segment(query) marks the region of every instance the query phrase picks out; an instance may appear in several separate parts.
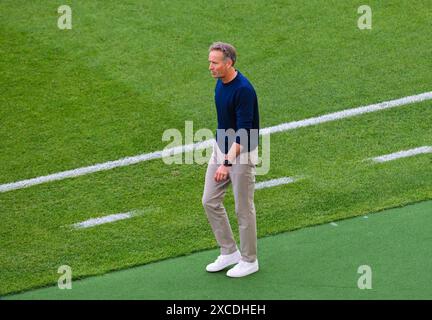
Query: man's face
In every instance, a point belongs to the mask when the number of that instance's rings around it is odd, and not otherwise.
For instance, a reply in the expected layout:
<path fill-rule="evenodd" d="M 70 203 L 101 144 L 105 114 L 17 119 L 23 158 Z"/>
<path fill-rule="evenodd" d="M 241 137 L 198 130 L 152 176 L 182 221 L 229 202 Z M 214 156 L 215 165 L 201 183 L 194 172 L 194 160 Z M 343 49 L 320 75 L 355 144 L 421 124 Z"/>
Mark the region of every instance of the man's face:
<path fill-rule="evenodd" d="M 218 50 L 212 50 L 209 54 L 209 69 L 213 78 L 224 78 L 227 73 L 231 65 L 231 60 L 229 59 L 224 60 L 223 52 L 222 52 Z"/>

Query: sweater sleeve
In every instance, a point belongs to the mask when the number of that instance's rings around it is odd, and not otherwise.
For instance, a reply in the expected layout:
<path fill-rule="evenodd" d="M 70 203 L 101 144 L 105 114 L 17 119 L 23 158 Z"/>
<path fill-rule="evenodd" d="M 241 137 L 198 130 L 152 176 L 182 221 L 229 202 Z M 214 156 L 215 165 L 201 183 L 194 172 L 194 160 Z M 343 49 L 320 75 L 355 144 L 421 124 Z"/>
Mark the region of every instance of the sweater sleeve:
<path fill-rule="evenodd" d="M 235 107 L 236 121 L 237 130 L 236 135 L 236 142 L 240 144 L 240 136 L 243 140 L 243 136 L 246 132 L 248 139 L 250 134 L 250 130 L 253 124 L 253 120 L 254 104 L 256 99 L 256 95 L 252 88 L 243 87 L 239 89 L 239 90 Z"/>

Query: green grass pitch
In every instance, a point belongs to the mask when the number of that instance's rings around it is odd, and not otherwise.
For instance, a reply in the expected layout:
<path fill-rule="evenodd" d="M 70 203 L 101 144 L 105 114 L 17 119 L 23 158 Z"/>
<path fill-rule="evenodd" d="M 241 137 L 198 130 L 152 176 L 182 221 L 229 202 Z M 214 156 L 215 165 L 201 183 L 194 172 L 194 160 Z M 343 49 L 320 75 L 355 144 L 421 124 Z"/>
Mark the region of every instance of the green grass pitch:
<path fill-rule="evenodd" d="M 183 132 L 185 121 L 193 121 L 195 130 L 216 127 L 216 115 L 213 98 L 214 82 L 208 71 L 207 52 L 210 43 L 220 40 L 233 43 L 238 49 L 238 69 L 253 82 L 258 95 L 262 128 L 342 110 L 431 91 L 432 72 L 431 20 L 430 1 L 368 1 L 373 13 L 372 30 L 359 30 L 357 26 L 359 1 L 210 1 L 66 1 L 72 9 L 72 30 L 59 30 L 57 25 L 59 1 L 16 1 L 2 0 L 0 6 L 0 185 L 162 149 L 168 144 L 161 139 L 164 130 L 175 127 Z M 59 265 L 70 265 L 77 279 L 217 247 L 201 205 L 205 165 L 166 165 L 159 159 L 130 166 L 7 192 L 0 194 L 0 296 L 57 283 Z M 257 176 L 257 182 L 280 177 L 302 175 L 308 177 L 294 184 L 261 190 L 255 193 L 259 237 L 298 229 L 432 198 L 431 154 L 375 165 L 361 161 L 366 158 L 432 144 L 432 101 L 425 101 L 392 109 L 272 135 L 270 172 L 264 176 Z M 139 209 L 143 214 L 131 219 L 82 230 L 71 230 L 69 225 L 92 218 Z M 237 228 L 232 194 L 227 194 L 226 203 L 233 228 Z"/>

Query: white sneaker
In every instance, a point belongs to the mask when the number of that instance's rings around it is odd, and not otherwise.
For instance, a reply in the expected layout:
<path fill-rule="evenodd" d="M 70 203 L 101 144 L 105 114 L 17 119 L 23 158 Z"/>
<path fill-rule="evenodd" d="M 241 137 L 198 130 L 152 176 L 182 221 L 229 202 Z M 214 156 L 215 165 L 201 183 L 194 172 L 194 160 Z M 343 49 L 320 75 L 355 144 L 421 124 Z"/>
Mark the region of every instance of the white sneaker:
<path fill-rule="evenodd" d="M 206 270 L 209 272 L 217 272 L 222 270 L 231 265 L 236 264 L 241 260 L 241 255 L 239 251 L 237 249 L 237 251 L 231 254 L 227 255 L 219 255 L 217 259 L 212 263 L 207 265 Z"/>
<path fill-rule="evenodd" d="M 241 260 L 238 264 L 228 271 L 226 275 L 230 277 L 243 277 L 258 271 L 259 269 L 258 260 L 256 260 L 252 263 Z"/>

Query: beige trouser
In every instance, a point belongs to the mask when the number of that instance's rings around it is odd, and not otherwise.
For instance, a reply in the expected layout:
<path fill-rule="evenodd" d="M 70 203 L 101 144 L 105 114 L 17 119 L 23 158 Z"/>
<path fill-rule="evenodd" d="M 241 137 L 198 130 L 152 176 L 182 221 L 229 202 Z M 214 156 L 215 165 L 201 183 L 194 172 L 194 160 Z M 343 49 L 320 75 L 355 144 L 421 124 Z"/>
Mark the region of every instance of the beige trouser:
<path fill-rule="evenodd" d="M 254 262 L 257 258 L 257 246 L 256 215 L 254 203 L 255 174 L 256 168 L 252 161 L 239 161 L 239 155 L 231 168 L 228 179 L 218 182 L 214 180 L 215 173 L 221 162 L 217 159 L 217 143 L 213 148 L 213 153 L 208 164 L 205 180 L 205 184 L 202 202 L 209 222 L 219 246 L 223 255 L 230 254 L 236 251 L 237 247 L 223 202 L 226 191 L 230 183 L 232 184 L 235 201 L 235 210 L 238 220 L 240 239 L 240 250 L 243 260 L 247 262 Z"/>

